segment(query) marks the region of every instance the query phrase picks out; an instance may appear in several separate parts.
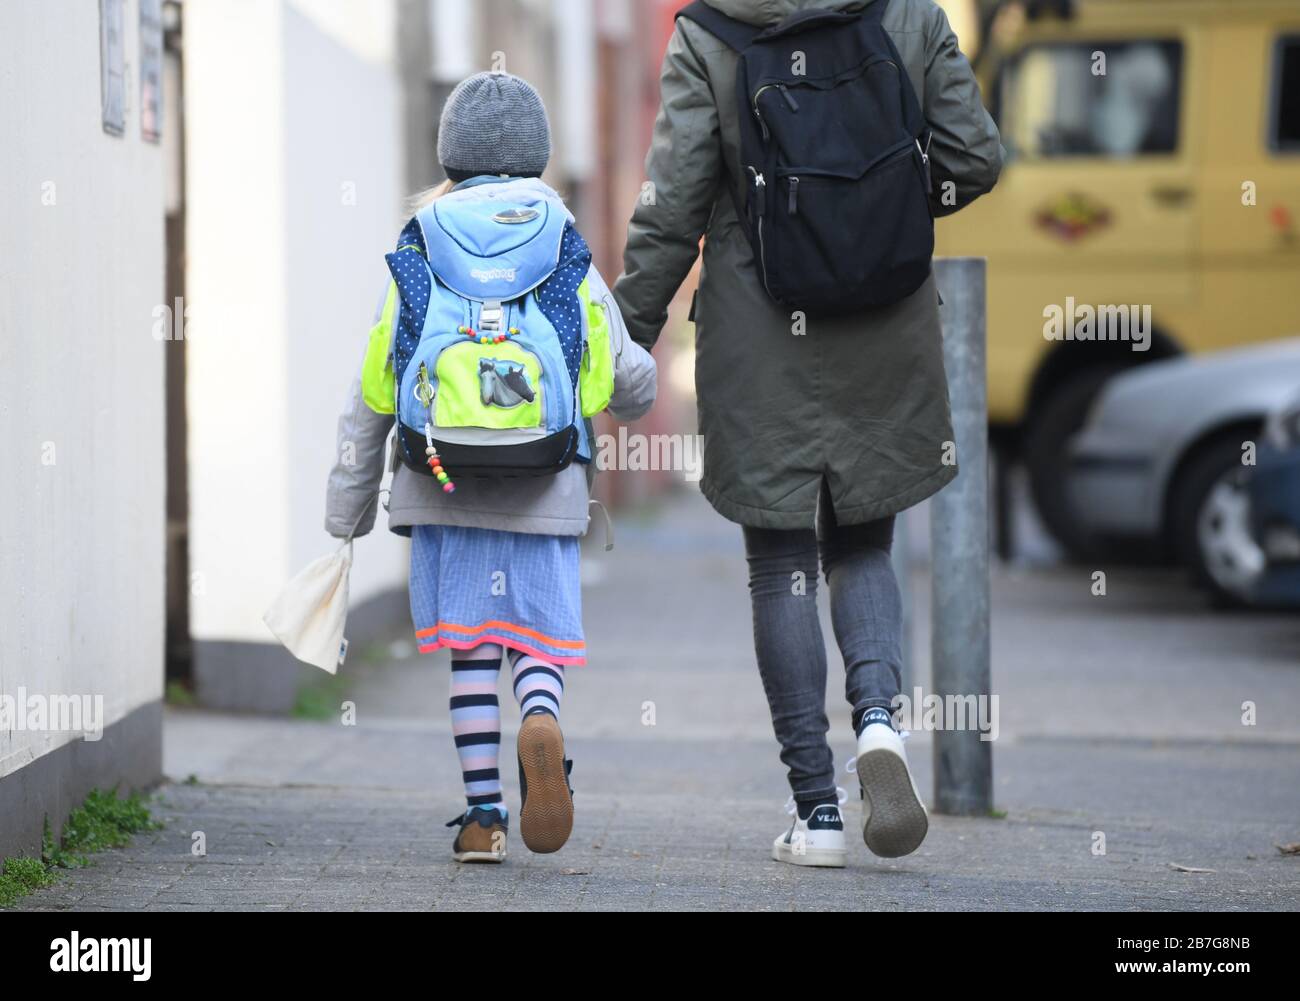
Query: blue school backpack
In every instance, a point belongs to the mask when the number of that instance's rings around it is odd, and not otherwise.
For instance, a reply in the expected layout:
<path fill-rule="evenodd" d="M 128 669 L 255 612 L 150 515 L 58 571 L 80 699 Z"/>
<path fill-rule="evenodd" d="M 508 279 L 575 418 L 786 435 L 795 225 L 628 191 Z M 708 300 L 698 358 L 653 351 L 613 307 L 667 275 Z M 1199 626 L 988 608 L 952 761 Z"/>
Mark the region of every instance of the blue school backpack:
<path fill-rule="evenodd" d="M 432 202 L 407 224 L 396 252 L 385 256 L 393 279 L 380 323 L 372 333 L 372 342 L 388 345 L 375 365 L 368 359 L 362 382 L 368 404 L 388 411 L 381 397 L 390 392 L 397 425 L 398 455 L 412 470 L 437 477 L 446 492 L 454 492 L 453 477 L 536 476 L 558 473 L 576 458 L 587 462 L 592 454 L 584 418 L 607 407 L 614 384 L 608 320 L 600 304 L 592 305 L 586 282 L 592 255 L 558 199 L 532 187 L 491 181 L 492 189 L 461 198 L 454 192 Z"/>
<path fill-rule="evenodd" d="M 739 54 L 736 88 L 741 138 L 741 185 L 746 197 L 736 206 L 765 289 L 777 303 L 813 314 L 843 314 L 894 303 L 915 292 L 929 276 L 934 245 L 928 129 L 900 55 L 881 23 L 889 0 L 876 0 L 860 13 L 803 8 L 770 28 L 755 27 L 727 17 L 701 0 L 696 0 L 676 15 L 694 21 Z"/>

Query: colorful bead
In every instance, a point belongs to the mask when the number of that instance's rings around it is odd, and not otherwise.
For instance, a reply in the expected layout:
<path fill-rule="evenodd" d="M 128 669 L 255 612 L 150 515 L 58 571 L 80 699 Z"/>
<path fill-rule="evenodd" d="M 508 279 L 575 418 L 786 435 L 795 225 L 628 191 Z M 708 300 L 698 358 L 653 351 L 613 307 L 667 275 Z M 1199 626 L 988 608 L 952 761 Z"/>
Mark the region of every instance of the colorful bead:
<path fill-rule="evenodd" d="M 446 483 L 443 487 L 445 493 L 450 494 L 454 493 L 456 489 L 453 483 Z"/>

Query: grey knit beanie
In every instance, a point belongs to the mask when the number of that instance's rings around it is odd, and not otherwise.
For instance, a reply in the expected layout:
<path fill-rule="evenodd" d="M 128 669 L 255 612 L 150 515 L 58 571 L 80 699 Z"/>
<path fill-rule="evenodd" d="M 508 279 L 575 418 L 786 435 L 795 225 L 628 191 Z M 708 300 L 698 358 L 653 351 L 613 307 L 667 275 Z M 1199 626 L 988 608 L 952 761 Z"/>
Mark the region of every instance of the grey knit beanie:
<path fill-rule="evenodd" d="M 542 99 L 535 89 L 523 79 L 507 73 L 479 73 L 461 82 L 448 97 L 442 111 L 437 150 L 439 163 L 454 180 L 480 174 L 541 175 L 546 168 L 551 152 L 550 126 Z"/>

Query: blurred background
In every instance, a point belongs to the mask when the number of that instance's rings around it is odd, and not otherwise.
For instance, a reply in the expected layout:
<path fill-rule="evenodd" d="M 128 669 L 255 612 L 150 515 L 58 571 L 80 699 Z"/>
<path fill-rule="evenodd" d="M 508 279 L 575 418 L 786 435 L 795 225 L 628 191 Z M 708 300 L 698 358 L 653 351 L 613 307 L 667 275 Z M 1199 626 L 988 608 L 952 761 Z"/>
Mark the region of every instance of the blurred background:
<path fill-rule="evenodd" d="M 658 101 L 658 72 L 679 0 L 10 0 L 0 5 L 0 234 L 0 423 L 17 472 L 0 483 L 4 528 L 0 688 L 106 692 L 108 720 L 136 727 L 110 777 L 156 777 L 159 701 L 237 711 L 292 713 L 315 676 L 274 645 L 260 618 L 287 578 L 331 546 L 322 529 L 325 477 L 334 459 L 334 423 L 357 368 L 410 195 L 441 179 L 434 156 L 438 110 L 456 81 L 485 68 L 519 73 L 541 89 L 554 122 L 555 154 L 546 180 L 567 198 L 605 276 L 615 278 Z M 1230 661 L 1257 671 L 1262 690 L 1295 719 L 1300 648 L 1292 609 L 1300 603 L 1300 93 L 1300 7 L 1291 0 L 942 0 L 1002 131 L 1009 161 L 996 191 L 938 226 L 940 254 L 989 258 L 989 399 L 995 483 L 995 671 L 1037 673 L 1044 698 L 1024 702 L 1022 726 L 1050 729 L 1077 689 L 1080 666 L 1060 649 L 1106 630 L 1111 645 L 1086 656 L 1112 665 L 1110 697 L 1129 705 L 1134 663 L 1196 664 L 1208 679 Z M 708 512 L 680 471 L 604 473 L 598 485 L 648 569 L 680 545 L 704 561 L 699 594 L 719 585 L 707 567 L 739 568 L 738 532 Z M 409 657 L 405 543 L 381 524 L 359 547 L 352 577 L 353 649 L 378 648 L 375 660 Z M 661 402 L 636 431 L 690 435 L 695 429 L 689 282 L 658 347 Z M 0 778 L 65 744 L 66 734 L 0 733 Z M 919 597 L 928 571 L 923 516 L 905 527 L 905 590 Z M 1146 692 L 1202 691 L 1200 675 L 1158 674 Z M 618 627 L 619 606 L 596 594 L 593 635 Z M 1123 598 L 1100 603 L 1088 586 L 1104 569 Z M 1046 329 L 1055 308 L 1076 336 L 1054 339 Z M 1089 337 L 1098 322 L 1122 323 L 1125 338 Z M 924 609 L 917 610 L 915 663 L 925 660 Z M 1224 687 L 1214 704 L 1232 716 L 1241 695 Z M 587 580 L 594 594 L 611 571 L 594 559 Z M 1204 708 L 1192 695 L 1171 713 Z"/>

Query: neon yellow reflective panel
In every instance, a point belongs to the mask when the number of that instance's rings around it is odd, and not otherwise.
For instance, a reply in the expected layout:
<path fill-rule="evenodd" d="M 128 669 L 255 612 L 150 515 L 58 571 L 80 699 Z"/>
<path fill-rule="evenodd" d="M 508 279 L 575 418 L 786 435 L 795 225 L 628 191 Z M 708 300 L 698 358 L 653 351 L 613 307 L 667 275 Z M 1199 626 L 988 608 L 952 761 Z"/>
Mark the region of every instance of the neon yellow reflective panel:
<path fill-rule="evenodd" d="M 368 346 L 362 369 L 362 393 L 364 402 L 377 414 L 395 414 L 395 386 L 391 355 L 391 347 L 398 296 L 397 284 L 391 282 L 380 319 L 370 331 Z"/>
<path fill-rule="evenodd" d="M 461 428 L 514 429 L 540 427 L 543 421 L 541 366 L 536 356 L 512 342 L 485 345 L 474 341 L 465 341 L 451 346 L 442 351 L 436 363 L 437 389 L 434 418 L 437 426 L 444 428 Z"/>
<path fill-rule="evenodd" d="M 584 351 L 579 381 L 579 389 L 582 415 L 589 418 L 603 411 L 608 407 L 614 388 L 614 360 L 609 318 L 604 303 L 592 301 L 588 282 L 584 280 L 577 291 L 587 315 L 588 338 Z"/>

